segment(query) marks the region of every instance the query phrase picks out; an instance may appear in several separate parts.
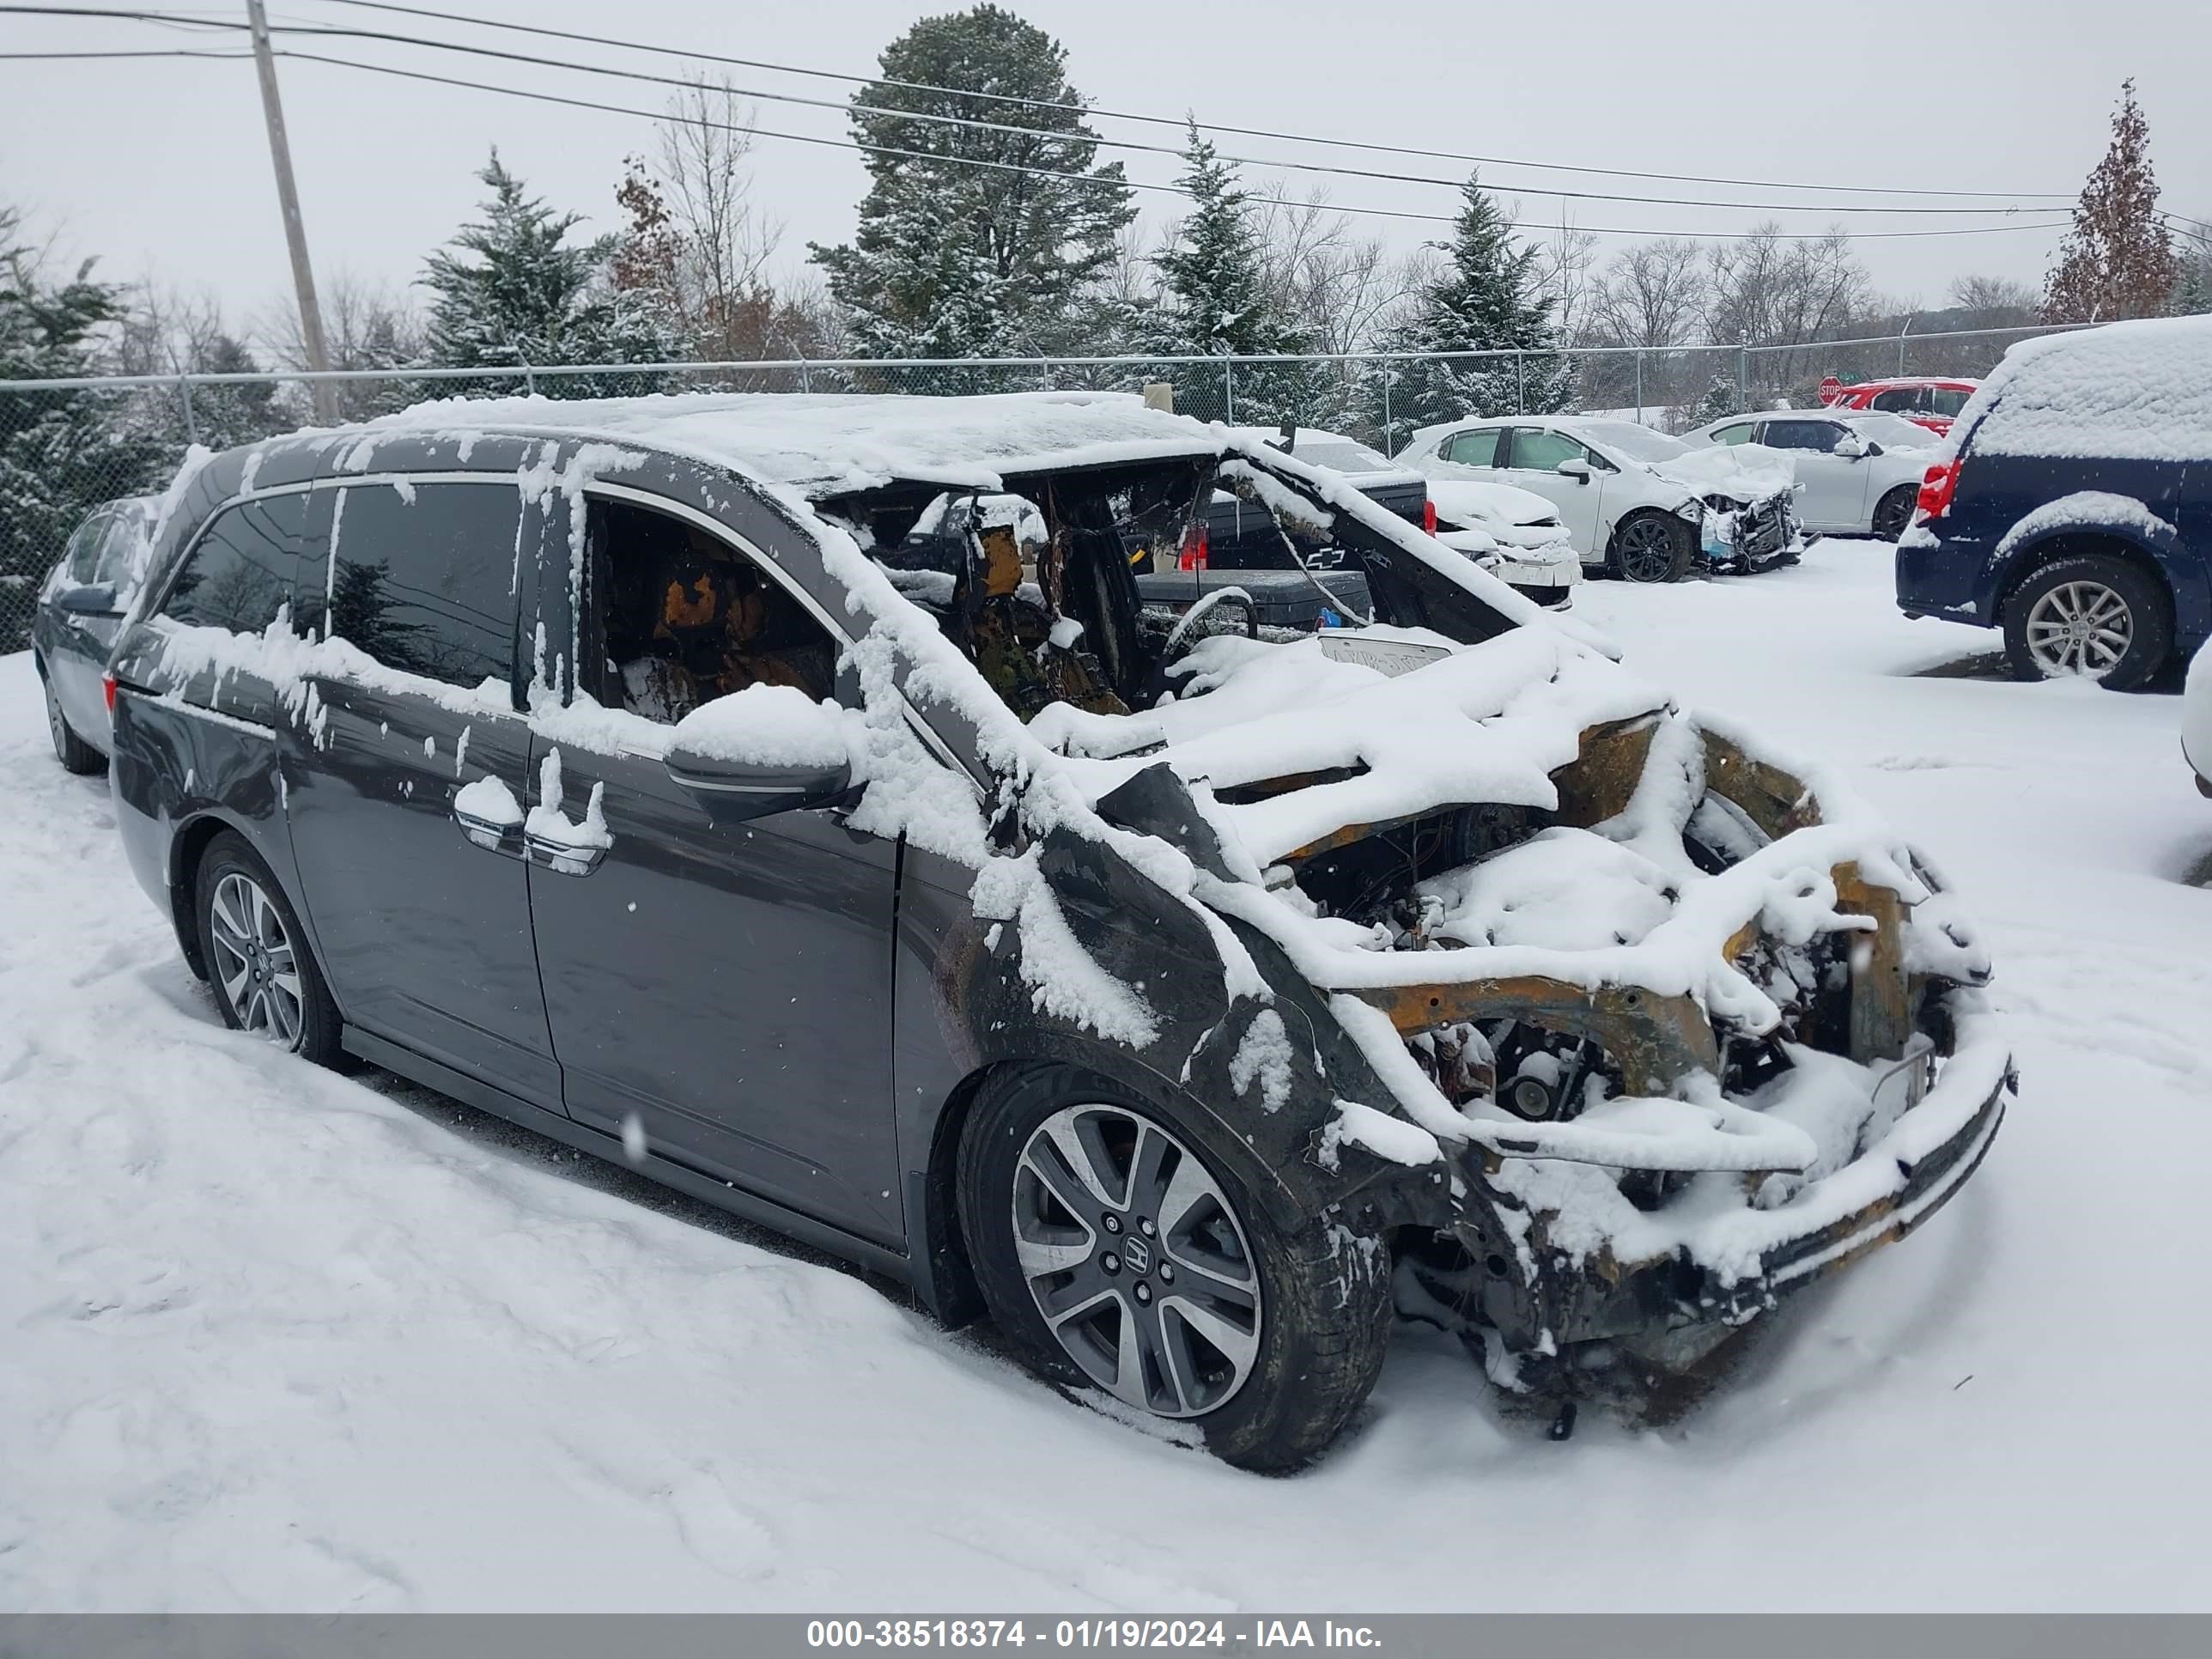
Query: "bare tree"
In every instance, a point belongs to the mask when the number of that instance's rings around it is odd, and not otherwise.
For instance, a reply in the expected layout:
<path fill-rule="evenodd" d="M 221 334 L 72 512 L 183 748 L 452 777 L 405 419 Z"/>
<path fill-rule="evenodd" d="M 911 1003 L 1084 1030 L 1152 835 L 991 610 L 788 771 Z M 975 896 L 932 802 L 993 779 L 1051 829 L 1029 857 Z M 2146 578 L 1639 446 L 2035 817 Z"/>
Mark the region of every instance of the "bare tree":
<path fill-rule="evenodd" d="M 1536 270 L 1540 288 L 1555 300 L 1552 318 L 1562 338 L 1571 343 L 1580 342 L 1587 331 L 1600 295 L 1601 279 L 1595 273 L 1597 239 L 1593 233 L 1576 229 L 1565 221 L 1547 239 L 1537 245 Z"/>
<path fill-rule="evenodd" d="M 1695 331 L 1708 307 L 1709 292 L 1704 252 L 1694 240 L 1669 238 L 1647 242 L 1623 250 L 1609 263 L 1595 289 L 1584 332 L 1593 343 L 1649 347 L 1670 347 L 1682 343 Z"/>

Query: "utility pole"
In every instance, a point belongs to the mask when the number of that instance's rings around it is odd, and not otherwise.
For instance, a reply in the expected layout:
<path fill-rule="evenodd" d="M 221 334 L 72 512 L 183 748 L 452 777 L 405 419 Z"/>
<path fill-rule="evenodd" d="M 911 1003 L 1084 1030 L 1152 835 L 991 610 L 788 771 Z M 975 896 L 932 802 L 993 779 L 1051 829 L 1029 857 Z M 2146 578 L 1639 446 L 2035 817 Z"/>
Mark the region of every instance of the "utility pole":
<path fill-rule="evenodd" d="M 319 303 L 305 236 L 273 60 L 264 0 L 246 0 L 249 23 L 272 161 L 301 316 L 303 346 L 308 368 L 320 374 L 329 368 Z M 332 385 L 319 379 L 311 383 L 316 419 L 327 424 L 335 422 L 336 414 Z"/>

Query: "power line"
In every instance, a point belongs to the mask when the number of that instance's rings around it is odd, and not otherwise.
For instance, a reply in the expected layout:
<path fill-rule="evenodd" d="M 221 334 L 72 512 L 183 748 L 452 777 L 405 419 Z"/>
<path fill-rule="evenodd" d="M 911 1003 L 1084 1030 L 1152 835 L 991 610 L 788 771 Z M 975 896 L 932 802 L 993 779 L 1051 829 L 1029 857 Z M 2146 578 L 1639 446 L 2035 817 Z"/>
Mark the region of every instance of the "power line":
<path fill-rule="evenodd" d="M 1984 198 L 2072 200 L 2072 193 L 1950 190 L 1778 182 L 1553 163 L 1379 143 L 1200 121 L 1200 130 L 1250 137 L 1482 165 L 1683 183 L 1855 194 L 1964 198 Z M 1066 110 L 1069 105 L 1013 94 L 946 88 L 921 82 L 855 75 L 490 19 L 468 17 L 380 0 L 326 0 L 331 3 L 627 50 L 855 84 L 938 93 L 1024 106 Z M 1186 124 L 1180 118 L 1086 106 L 1080 112 L 1103 118 L 1181 128 Z M 1532 187 L 1510 186 L 1528 194 L 1542 193 Z"/>
<path fill-rule="evenodd" d="M 428 48 L 520 64 L 688 89 L 699 86 L 696 80 L 383 31 L 282 26 L 272 32 L 287 36 L 330 36 Z M 1939 206 L 1890 206 L 1850 204 L 1822 205 L 1796 203 L 1732 202 L 1522 185 L 1514 187 L 1514 193 L 1590 201 L 1784 213 L 1972 216 L 1999 211 L 1992 207 Z M 1463 179 L 1291 161 L 1226 155 L 1219 159 L 1238 165 L 1459 190 Z M 880 112 L 878 119 L 907 121 L 1030 137 L 1063 136 L 1042 133 L 1038 128 L 927 112 Z M 839 101 L 731 86 L 731 95 L 847 113 L 851 106 Z M 1174 146 L 1067 135 L 1074 141 L 1180 159 L 1184 152 Z"/>
<path fill-rule="evenodd" d="M 251 58 L 251 52 L 175 48 L 163 49 L 94 51 L 0 52 L 0 61 L 117 59 L 179 58 L 239 61 Z"/>
<path fill-rule="evenodd" d="M 1894 206 L 1849 204 L 1736 202 L 1523 185 L 1510 186 L 1511 192 L 1571 200 L 1716 209 L 1728 211 L 1860 215 L 1974 216 L 2001 210 L 1989 206 Z M 338 37 L 449 52 L 503 61 L 688 89 L 700 84 L 693 79 L 556 58 L 460 42 L 378 30 L 290 26 L 271 31 L 284 35 Z M 1298 161 L 1227 155 L 1220 159 L 1238 165 L 1459 191 L 1463 179 Z M 878 118 L 1030 137 L 1039 134 L 1036 127 L 931 112 L 887 111 Z M 185 15 L 74 7 L 0 5 L 0 10 L 182 22 Z M 733 95 L 849 114 L 853 106 L 844 101 L 745 88 L 727 88 Z M 1184 153 L 1177 147 L 1129 140 L 1087 137 L 1079 140 L 1111 148 L 1178 158 Z M 1024 99 L 1024 104 L 1065 112 L 1069 106 Z M 527 28 L 526 33 L 567 36 L 566 32 Z M 414 14 L 412 7 L 379 7 Z"/>
<path fill-rule="evenodd" d="M 722 131 L 841 149 L 851 149 L 914 160 L 944 162 L 1097 186 L 1145 191 L 1189 198 L 1183 186 L 1057 171 L 980 158 L 951 156 L 850 139 L 781 131 L 744 124 L 702 119 L 698 124 Z M 631 116 L 659 123 L 669 118 L 665 112 L 647 110 L 287 48 L 277 52 L 282 57 L 567 106 Z M 1909 231 L 1840 232 L 1847 240 L 1884 240 L 2063 228 L 2063 222 L 2050 221 Z M 1615 227 L 1580 227 L 1594 234 L 1646 237 L 1680 235 L 1690 240 L 1753 240 L 1758 232 L 1680 232 Z M 1456 223 L 1458 216 L 1330 204 L 1327 211 L 1444 224 Z"/>

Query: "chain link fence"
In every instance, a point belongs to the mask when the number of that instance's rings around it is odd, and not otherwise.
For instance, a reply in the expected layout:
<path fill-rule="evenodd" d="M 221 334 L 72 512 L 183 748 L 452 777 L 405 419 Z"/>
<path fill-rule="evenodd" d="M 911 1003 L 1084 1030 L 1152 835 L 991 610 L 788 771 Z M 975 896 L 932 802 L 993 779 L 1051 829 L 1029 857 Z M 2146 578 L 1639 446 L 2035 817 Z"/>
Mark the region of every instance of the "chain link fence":
<path fill-rule="evenodd" d="M 947 395 L 1032 391 L 1172 389 L 1176 410 L 1204 420 L 1272 427 L 1287 420 L 1345 433 L 1392 453 L 1420 426 L 1469 414 L 1600 413 L 1678 433 L 1725 415 L 1779 405 L 1813 406 L 1824 377 L 1851 382 L 1897 375 L 1981 376 L 2013 341 L 2049 330 L 2031 328 L 1921 334 L 1772 347 L 1705 345 L 1427 355 L 1374 353 L 1313 356 L 799 362 L 518 368 L 497 371 L 411 368 L 266 375 L 192 374 L 59 380 L 0 380 L 0 654 L 25 647 L 39 591 L 82 518 L 101 501 L 160 490 L 194 443 L 218 450 L 313 424 L 367 419 L 432 398 L 479 398 L 527 394 L 575 398 L 692 392 Z"/>

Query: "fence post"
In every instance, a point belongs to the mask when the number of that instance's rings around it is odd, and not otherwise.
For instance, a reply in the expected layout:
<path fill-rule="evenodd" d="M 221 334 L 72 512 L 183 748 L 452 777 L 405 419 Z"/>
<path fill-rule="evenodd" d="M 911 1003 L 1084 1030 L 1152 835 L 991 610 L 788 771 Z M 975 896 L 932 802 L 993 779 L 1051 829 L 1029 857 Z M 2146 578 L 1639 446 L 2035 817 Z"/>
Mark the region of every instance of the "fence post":
<path fill-rule="evenodd" d="M 198 441 L 189 374 L 180 374 L 176 377 L 184 424 L 188 444 L 197 444 Z"/>
<path fill-rule="evenodd" d="M 1519 349 L 1516 349 L 1516 416 L 1525 414 L 1525 378 L 1523 354 Z"/>
<path fill-rule="evenodd" d="M 1634 352 L 1636 420 L 1640 425 L 1643 417 L 1644 399 L 1644 353 L 1640 344 Z"/>
<path fill-rule="evenodd" d="M 525 372 L 526 395 L 535 396 L 534 366 L 526 363 L 523 365 Z"/>
<path fill-rule="evenodd" d="M 1751 409 L 1750 391 L 1748 379 L 1748 343 L 1740 343 L 1738 349 L 1738 413 L 1749 413 Z"/>
<path fill-rule="evenodd" d="M 1390 453 L 1395 447 L 1395 428 L 1391 408 L 1391 359 L 1382 359 L 1383 434 L 1385 453 Z"/>
<path fill-rule="evenodd" d="M 1234 424 L 1235 419 L 1233 370 L 1233 361 L 1224 355 L 1224 419 L 1225 423 Z"/>

